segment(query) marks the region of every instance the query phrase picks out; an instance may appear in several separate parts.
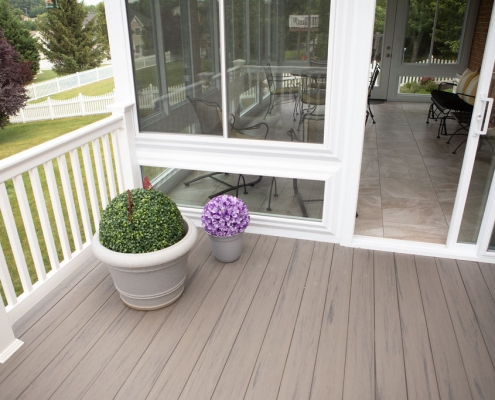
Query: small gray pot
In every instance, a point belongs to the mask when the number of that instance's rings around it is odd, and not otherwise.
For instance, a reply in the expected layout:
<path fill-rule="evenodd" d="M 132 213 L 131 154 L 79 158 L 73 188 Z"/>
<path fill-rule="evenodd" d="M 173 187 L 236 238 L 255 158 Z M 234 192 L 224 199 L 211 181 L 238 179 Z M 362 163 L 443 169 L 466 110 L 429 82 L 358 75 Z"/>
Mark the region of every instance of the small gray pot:
<path fill-rule="evenodd" d="M 92 248 L 94 256 L 108 266 L 111 276 L 123 302 L 130 307 L 139 310 L 155 310 L 169 305 L 178 300 L 184 289 L 188 255 L 196 243 L 198 235 L 197 228 L 191 220 L 183 216 L 186 229 L 186 234 L 182 240 L 171 246 L 155 252 L 136 254 L 121 253 L 110 250 L 103 246 L 99 240 L 98 231 L 93 237 Z"/>
<path fill-rule="evenodd" d="M 208 234 L 212 249 L 214 255 L 217 260 L 226 263 L 236 261 L 241 255 L 243 248 L 244 231 L 243 232 L 234 236 L 227 237 L 213 236 Z"/>

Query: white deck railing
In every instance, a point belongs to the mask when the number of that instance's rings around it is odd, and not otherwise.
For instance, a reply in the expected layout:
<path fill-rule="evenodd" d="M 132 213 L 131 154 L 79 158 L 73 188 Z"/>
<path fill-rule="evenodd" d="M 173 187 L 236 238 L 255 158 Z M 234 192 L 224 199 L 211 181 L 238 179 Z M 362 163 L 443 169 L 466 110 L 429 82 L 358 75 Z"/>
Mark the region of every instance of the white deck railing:
<path fill-rule="evenodd" d="M 123 127 L 124 115 L 114 115 L 105 119 L 0 161 L 0 261 L 0 280 L 8 318 L 13 324 L 40 299 L 80 265 L 89 255 L 91 239 L 100 220 L 100 212 L 116 194 L 123 191 L 123 166 L 119 155 L 127 142 Z M 0 326 L 0 343 L 2 334 Z"/>

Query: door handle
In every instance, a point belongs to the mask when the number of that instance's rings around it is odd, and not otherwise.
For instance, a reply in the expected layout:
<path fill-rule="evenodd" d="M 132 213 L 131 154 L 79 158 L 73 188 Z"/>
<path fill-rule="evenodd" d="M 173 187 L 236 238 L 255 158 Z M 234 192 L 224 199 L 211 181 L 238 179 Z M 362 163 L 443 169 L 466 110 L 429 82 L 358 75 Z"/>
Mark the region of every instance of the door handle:
<path fill-rule="evenodd" d="M 474 133 L 480 135 L 486 135 L 490 121 L 491 114 L 493 105 L 493 98 L 487 97 L 481 97 L 481 101 L 483 104 L 480 109 L 476 116 L 476 125 Z"/>

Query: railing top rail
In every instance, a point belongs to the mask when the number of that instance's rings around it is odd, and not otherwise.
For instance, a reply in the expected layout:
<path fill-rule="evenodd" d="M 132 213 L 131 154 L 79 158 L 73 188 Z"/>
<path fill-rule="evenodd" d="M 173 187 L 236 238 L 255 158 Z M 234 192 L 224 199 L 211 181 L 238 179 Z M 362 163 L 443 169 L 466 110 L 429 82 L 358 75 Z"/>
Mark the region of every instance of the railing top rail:
<path fill-rule="evenodd" d="M 98 138 L 122 127 L 123 115 L 113 115 L 109 117 L 86 126 L 54 139 L 9 157 L 0 161 L 0 182 L 4 182 L 42 164 Z"/>

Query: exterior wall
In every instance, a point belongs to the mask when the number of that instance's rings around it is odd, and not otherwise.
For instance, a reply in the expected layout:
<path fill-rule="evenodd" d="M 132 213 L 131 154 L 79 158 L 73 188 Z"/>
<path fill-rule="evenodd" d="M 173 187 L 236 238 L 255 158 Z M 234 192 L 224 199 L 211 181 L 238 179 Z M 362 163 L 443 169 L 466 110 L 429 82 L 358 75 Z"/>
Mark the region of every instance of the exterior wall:
<path fill-rule="evenodd" d="M 480 0 L 479 8 L 470 56 L 468 67 L 472 70 L 479 70 L 481 67 L 488 31 L 494 0 Z"/>

